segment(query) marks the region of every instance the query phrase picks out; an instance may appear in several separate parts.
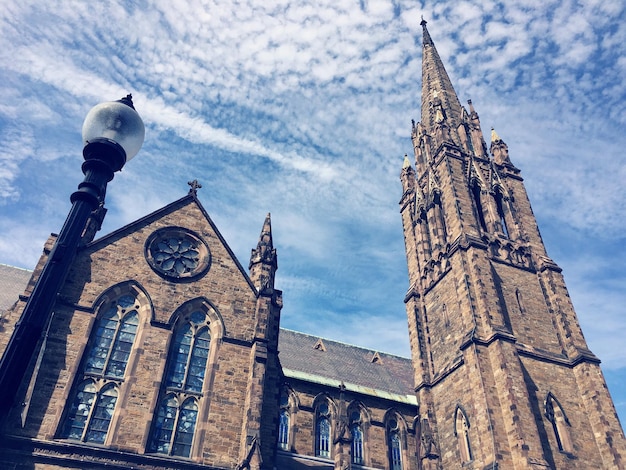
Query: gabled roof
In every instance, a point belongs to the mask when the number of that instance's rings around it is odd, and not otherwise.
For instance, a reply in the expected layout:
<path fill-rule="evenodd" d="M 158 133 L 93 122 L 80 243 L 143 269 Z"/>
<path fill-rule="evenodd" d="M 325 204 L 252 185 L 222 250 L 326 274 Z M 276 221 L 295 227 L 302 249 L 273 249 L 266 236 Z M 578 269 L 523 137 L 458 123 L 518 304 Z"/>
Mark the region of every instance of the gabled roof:
<path fill-rule="evenodd" d="M 279 337 L 279 357 L 285 377 L 331 386 L 338 386 L 343 382 L 348 390 L 412 404 L 416 404 L 413 381 L 412 360 L 384 353 L 285 329 L 281 329 Z"/>
<path fill-rule="evenodd" d="M 10 308 L 18 300 L 18 296 L 24 292 L 32 274 L 32 271 L 3 264 L 0 264 L 0 314 L 1 314 Z"/>
<path fill-rule="evenodd" d="M 198 208 L 222 244 L 244 278 L 254 292 L 257 292 L 247 272 L 241 264 L 225 239 L 197 197 L 196 191 L 190 191 L 187 195 L 141 218 L 136 220 L 93 241 L 81 248 L 93 250 L 112 243 L 127 234 L 153 222 L 190 204 L 195 204 Z"/>

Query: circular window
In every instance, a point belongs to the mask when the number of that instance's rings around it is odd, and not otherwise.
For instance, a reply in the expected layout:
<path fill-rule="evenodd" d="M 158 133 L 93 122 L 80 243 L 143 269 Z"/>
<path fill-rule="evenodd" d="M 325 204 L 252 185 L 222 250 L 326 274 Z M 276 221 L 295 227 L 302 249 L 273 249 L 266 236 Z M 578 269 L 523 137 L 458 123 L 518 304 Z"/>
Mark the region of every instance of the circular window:
<path fill-rule="evenodd" d="M 205 242 L 197 235 L 189 230 L 178 227 L 166 227 L 153 232 L 146 241 L 145 248 L 145 256 L 150 266 L 159 274 L 176 279 L 187 279 L 196 277 L 206 272 L 210 264 L 210 252 Z"/>

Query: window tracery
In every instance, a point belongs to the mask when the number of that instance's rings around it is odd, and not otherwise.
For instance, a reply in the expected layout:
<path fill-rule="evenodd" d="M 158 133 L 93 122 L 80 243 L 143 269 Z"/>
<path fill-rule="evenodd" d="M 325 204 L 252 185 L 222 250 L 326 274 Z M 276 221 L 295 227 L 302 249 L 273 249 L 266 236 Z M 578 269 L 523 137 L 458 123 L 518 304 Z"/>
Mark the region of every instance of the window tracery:
<path fill-rule="evenodd" d="M 156 417 L 151 434 L 149 451 L 172 456 L 191 457 L 193 439 L 195 434 L 197 415 L 204 385 L 211 345 L 210 320 L 206 312 L 201 309 L 188 309 L 187 313 L 182 313 L 178 318 L 168 357 L 168 361 Z"/>
<path fill-rule="evenodd" d="M 389 465 L 390 470 L 403 470 L 402 439 L 401 427 L 400 422 L 397 416 L 392 416 L 387 421 L 387 435 L 388 443 Z"/>
<path fill-rule="evenodd" d="M 137 296 L 127 293 L 103 304 L 98 313 L 98 317 L 90 337 L 79 376 L 80 380 L 67 407 L 60 431 L 60 437 L 90 443 L 105 444 L 110 424 L 113 418 L 119 393 L 118 388 L 124 377 L 138 329 L 140 305 Z"/>
<path fill-rule="evenodd" d="M 365 465 L 364 448 L 364 444 L 363 413 L 357 406 L 349 412 L 350 424 L 350 430 L 352 438 L 351 453 L 352 463 L 361 465 Z"/>
<path fill-rule="evenodd" d="M 327 400 L 324 400 L 318 404 L 316 408 L 315 433 L 316 438 L 315 441 L 315 455 L 319 457 L 330 458 L 331 454 L 330 444 L 331 446 L 331 409 Z"/>

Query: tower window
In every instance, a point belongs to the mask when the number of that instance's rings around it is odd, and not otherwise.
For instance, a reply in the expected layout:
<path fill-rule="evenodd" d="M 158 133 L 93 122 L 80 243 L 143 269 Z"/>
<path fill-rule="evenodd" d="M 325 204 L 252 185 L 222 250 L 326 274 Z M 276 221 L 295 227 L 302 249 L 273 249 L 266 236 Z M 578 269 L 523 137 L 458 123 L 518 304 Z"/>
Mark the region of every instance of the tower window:
<path fill-rule="evenodd" d="M 499 220 L 500 227 L 503 234 L 508 238 L 510 238 L 510 233 L 507 226 L 504 209 L 503 200 L 503 196 L 500 190 L 496 190 L 494 197 L 496 204 L 496 208 Z"/>
<path fill-rule="evenodd" d="M 481 229 L 485 232 L 487 231 L 487 227 L 485 221 L 483 207 L 481 199 L 481 187 L 475 179 L 471 184 L 471 191 L 475 205 L 477 214 L 478 221 Z"/>
<path fill-rule="evenodd" d="M 331 423 L 330 419 L 331 417 L 330 409 L 328 403 L 324 402 L 317 407 L 316 428 L 316 445 L 315 454 L 320 457 L 329 458 L 330 456 Z"/>
<path fill-rule="evenodd" d="M 560 404 L 551 392 L 547 396 L 544 404 L 545 406 L 545 414 L 548 420 L 551 422 L 559 450 L 559 451 L 567 453 L 573 453 L 573 446 L 569 430 L 570 424 L 568 419 Z"/>
<path fill-rule="evenodd" d="M 455 428 L 454 433 L 457 438 L 457 442 L 462 462 L 465 463 L 472 460 L 472 454 L 469 436 L 469 422 L 465 413 L 460 407 L 457 406 L 455 420 Z"/>

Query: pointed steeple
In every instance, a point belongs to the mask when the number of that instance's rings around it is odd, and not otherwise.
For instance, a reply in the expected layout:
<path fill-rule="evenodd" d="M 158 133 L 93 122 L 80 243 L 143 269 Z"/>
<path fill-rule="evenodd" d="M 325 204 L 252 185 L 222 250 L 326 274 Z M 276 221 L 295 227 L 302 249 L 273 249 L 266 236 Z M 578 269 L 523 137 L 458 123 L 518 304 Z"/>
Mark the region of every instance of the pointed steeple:
<path fill-rule="evenodd" d="M 450 134 L 454 142 L 459 144 L 458 137 L 455 132 L 462 120 L 462 107 L 441 59 L 426 26 L 427 22 L 422 19 L 423 37 L 422 75 L 421 122 L 428 134 L 435 135 L 435 128 L 444 118 L 449 129 L 454 130 Z"/>
<path fill-rule="evenodd" d="M 265 219 L 256 249 L 252 249 L 249 267 L 251 280 L 257 289 L 261 294 L 266 293 L 271 294 L 273 291 L 275 273 L 277 269 L 277 262 L 276 251 L 273 246 L 271 223 L 271 215 L 268 213 Z"/>

